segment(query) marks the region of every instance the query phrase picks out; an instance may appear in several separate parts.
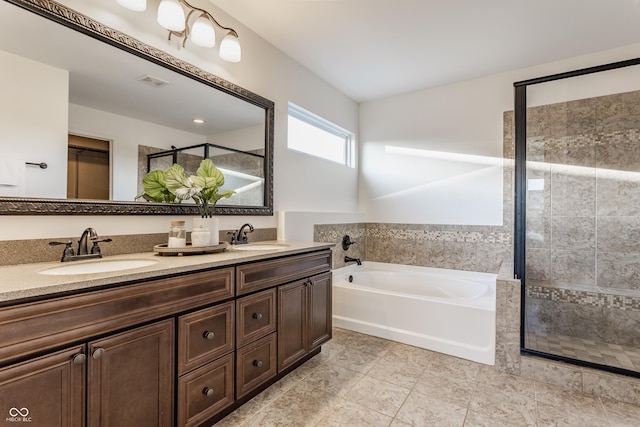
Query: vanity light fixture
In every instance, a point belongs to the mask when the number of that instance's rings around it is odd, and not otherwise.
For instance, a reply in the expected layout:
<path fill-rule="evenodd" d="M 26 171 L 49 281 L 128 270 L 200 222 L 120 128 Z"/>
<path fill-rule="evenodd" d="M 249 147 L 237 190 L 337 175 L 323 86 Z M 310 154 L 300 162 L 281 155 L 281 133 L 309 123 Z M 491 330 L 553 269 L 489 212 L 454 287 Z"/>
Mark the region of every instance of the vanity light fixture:
<path fill-rule="evenodd" d="M 188 39 L 196 45 L 203 47 L 214 47 L 216 43 L 215 26 L 227 33 L 220 43 L 219 54 L 220 58 L 228 62 L 241 62 L 241 48 L 237 33 L 234 29 L 223 26 L 206 10 L 193 6 L 185 0 L 161 0 L 157 12 L 157 20 L 160 25 L 169 31 L 168 40 L 174 35 L 183 38 L 182 46 L 184 47 Z M 146 7 L 146 0 L 115 0 L 124 7 L 136 11 L 144 11 Z M 188 12 L 185 14 L 185 7 Z"/>

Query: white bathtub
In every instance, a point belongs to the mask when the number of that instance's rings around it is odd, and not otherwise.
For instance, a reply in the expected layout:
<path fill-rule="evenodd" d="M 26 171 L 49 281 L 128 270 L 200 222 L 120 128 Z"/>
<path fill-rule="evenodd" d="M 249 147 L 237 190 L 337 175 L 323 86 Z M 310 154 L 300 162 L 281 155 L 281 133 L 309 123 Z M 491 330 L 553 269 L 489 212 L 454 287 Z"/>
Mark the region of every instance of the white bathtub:
<path fill-rule="evenodd" d="M 384 338 L 490 365 L 495 362 L 495 288 L 497 275 L 493 274 L 370 262 L 363 262 L 363 266 L 351 265 L 333 271 L 333 322 L 334 326 Z"/>

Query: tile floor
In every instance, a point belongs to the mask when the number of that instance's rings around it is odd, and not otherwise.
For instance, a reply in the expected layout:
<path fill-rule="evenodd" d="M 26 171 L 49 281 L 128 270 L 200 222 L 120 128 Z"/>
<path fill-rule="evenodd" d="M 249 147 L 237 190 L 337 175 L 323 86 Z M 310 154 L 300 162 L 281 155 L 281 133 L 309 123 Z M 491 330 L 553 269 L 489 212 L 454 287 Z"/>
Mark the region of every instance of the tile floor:
<path fill-rule="evenodd" d="M 599 427 L 640 426 L 640 407 L 585 395 L 520 377 L 499 373 L 492 367 L 382 339 L 335 328 L 333 340 L 324 345 L 321 353 L 218 423 L 215 427 L 301 426 L 390 427 L 413 426 L 485 426 L 489 427 L 512 426 L 564 426 Z"/>
<path fill-rule="evenodd" d="M 528 332 L 526 340 L 527 348 L 547 353 L 559 355 L 574 359 L 623 368 L 628 370 L 640 372 L 640 349 L 635 347 L 631 347 L 589 340 L 563 335 L 558 335 L 541 332 Z"/>

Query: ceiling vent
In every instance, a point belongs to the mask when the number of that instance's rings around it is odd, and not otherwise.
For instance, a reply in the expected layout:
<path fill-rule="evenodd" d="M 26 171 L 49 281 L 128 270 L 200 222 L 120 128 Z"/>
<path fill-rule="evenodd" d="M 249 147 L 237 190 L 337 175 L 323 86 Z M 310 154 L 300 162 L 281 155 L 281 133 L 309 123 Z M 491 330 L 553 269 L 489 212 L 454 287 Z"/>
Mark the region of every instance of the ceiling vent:
<path fill-rule="evenodd" d="M 169 82 L 153 76 L 146 74 L 148 75 L 143 75 L 137 78 L 137 82 L 138 81 L 144 84 L 157 88 L 163 87 L 170 84 Z"/>

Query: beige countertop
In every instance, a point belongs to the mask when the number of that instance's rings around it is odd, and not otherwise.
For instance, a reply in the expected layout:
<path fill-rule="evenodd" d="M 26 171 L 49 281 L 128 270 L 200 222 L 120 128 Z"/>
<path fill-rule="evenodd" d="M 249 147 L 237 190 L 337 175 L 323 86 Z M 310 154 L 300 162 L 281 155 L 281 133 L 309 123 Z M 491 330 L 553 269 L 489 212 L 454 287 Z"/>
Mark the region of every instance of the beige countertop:
<path fill-rule="evenodd" d="M 253 243 L 257 245 L 274 244 L 282 245 L 282 248 L 265 250 L 236 250 L 234 246 L 230 246 L 223 252 L 177 256 L 168 256 L 150 252 L 110 256 L 105 256 L 102 261 L 113 260 L 153 260 L 158 262 L 148 266 L 118 271 L 86 274 L 45 275 L 39 273 L 50 268 L 73 264 L 97 262 L 101 260 L 74 261 L 67 263 L 56 262 L 25 264 L 0 267 L 0 303 L 17 302 L 22 299 L 83 290 L 127 282 L 131 282 L 211 268 L 221 267 L 248 262 L 307 252 L 314 250 L 334 247 L 333 243 L 300 242 L 290 241 L 262 241 Z"/>

